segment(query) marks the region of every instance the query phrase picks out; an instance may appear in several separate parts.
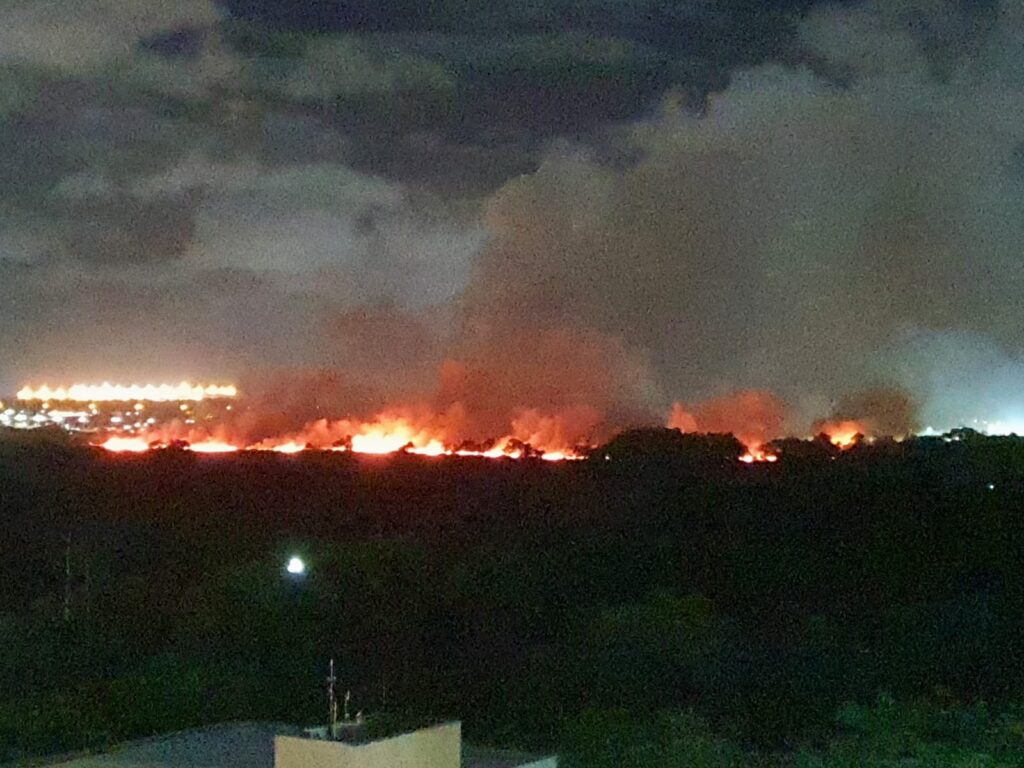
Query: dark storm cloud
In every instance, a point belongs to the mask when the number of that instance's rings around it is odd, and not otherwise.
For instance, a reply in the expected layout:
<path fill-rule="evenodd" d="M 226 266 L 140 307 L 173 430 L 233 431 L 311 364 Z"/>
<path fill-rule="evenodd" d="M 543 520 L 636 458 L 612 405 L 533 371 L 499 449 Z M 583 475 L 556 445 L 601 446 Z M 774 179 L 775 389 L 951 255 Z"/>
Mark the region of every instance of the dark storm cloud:
<path fill-rule="evenodd" d="M 0 61 L 38 68 L 54 73 L 77 75 L 104 73 L 131 60 L 138 44 L 151 36 L 188 26 L 202 27 L 216 23 L 220 15 L 208 0 L 179 0 L 175 3 L 141 2 L 134 0 L 81 0 L 71 4 L 41 0 L 9 0 L 0 10 Z"/>
<path fill-rule="evenodd" d="M 608 121 L 625 119 L 646 110 L 664 88 L 680 80 L 703 80 L 690 60 L 674 61 L 653 50 L 628 41 L 575 35 L 524 35 L 491 39 L 467 36 L 354 35 L 347 33 L 289 38 L 287 45 L 273 46 L 268 57 L 261 48 L 243 69 L 247 87 L 269 100 L 289 102 L 305 110 L 324 125 L 347 136 L 350 148 L 349 161 L 370 172 L 464 192 L 490 191 L 510 176 L 532 170 L 545 141 L 560 133 L 589 134 Z"/>
<path fill-rule="evenodd" d="M 190 195 L 171 195 L 152 200 L 139 199 L 130 189 L 136 178 L 162 171 L 196 134 L 187 127 L 140 106 L 112 105 L 97 97 L 94 88 L 58 83 L 45 86 L 46 96 L 29 110 L 0 120 L 0 182 L 5 190 L 0 206 L 7 218 L 7 225 L 47 230 L 49 245 L 40 257 L 109 262 L 158 260 L 182 254 L 190 241 L 196 200 Z"/>
<path fill-rule="evenodd" d="M 281 28 L 309 31 L 419 32 L 481 35 L 576 31 L 580 30 L 613 34 L 646 42 L 656 42 L 665 47 L 708 47 L 728 41 L 771 40 L 782 15 L 807 8 L 811 0 L 767 0 L 758 3 L 724 0 L 551 0 L 517 0 L 498 4 L 485 1 L 420 3 L 409 0 L 322 0 L 313 4 L 299 0 L 224 0 L 223 5 L 236 17 L 257 20 Z M 741 55 L 756 54 L 747 44 Z"/>
<path fill-rule="evenodd" d="M 221 4 L 231 13 L 225 36 L 248 63 L 247 86 L 272 98 L 292 100 L 307 107 L 351 138 L 350 162 L 365 170 L 465 194 L 492 190 L 509 177 L 533 170 L 550 139 L 565 135 L 597 141 L 606 125 L 650 112 L 667 89 L 678 88 L 694 106 L 711 90 L 725 86 L 731 68 L 786 52 L 792 42 L 796 18 L 809 2 L 664 2 L 657 0 L 493 4 L 488 2 L 453 3 L 357 2 L 282 3 L 241 0 Z"/>

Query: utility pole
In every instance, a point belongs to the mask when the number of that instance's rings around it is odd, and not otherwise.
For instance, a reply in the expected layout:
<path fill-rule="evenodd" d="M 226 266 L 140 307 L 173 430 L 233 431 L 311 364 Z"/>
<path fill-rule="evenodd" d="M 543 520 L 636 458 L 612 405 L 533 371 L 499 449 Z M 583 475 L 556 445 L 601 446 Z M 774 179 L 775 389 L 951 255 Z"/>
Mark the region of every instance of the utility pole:
<path fill-rule="evenodd" d="M 91 587 L 90 574 L 90 552 L 86 556 L 83 566 L 84 574 L 84 610 L 85 622 L 88 624 L 91 618 L 90 585 Z"/>
<path fill-rule="evenodd" d="M 65 568 L 63 610 L 63 619 L 65 623 L 69 623 L 71 619 L 71 583 L 72 579 L 71 568 L 71 548 L 72 540 L 71 531 L 69 530 L 65 538 L 65 560 L 64 564 Z"/>
<path fill-rule="evenodd" d="M 335 686 L 337 681 L 334 668 L 334 659 L 332 658 L 329 664 L 329 674 L 326 681 L 327 683 L 328 705 L 329 706 L 328 721 L 329 734 L 331 738 L 335 737 L 337 727 L 338 705 Z"/>

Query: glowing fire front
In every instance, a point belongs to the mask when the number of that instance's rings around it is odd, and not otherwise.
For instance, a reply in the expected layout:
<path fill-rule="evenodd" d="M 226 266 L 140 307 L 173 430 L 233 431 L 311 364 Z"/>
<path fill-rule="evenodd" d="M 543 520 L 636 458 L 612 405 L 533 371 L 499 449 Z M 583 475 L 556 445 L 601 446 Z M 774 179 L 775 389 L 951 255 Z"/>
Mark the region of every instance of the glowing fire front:
<path fill-rule="evenodd" d="M 406 443 L 398 444 L 398 438 L 387 438 L 379 443 L 361 443 L 353 438 L 353 445 L 324 448 L 305 443 L 290 441 L 272 444 L 260 443 L 247 446 L 238 446 L 214 440 L 204 440 L 199 442 L 150 440 L 146 437 L 115 436 L 91 445 L 115 453 L 143 453 L 154 450 L 177 449 L 203 454 L 219 454 L 243 451 L 266 451 L 283 454 L 296 454 L 308 451 L 327 451 L 379 456 L 405 453 L 413 455 L 433 457 L 445 456 L 518 459 L 523 458 L 527 453 L 521 449 L 513 448 L 505 441 L 498 447 L 486 450 L 472 450 L 448 448 L 436 440 L 420 447 Z M 585 457 L 573 451 L 547 451 L 530 454 L 539 459 L 550 462 L 579 460 Z"/>
<path fill-rule="evenodd" d="M 260 439 L 249 437 L 227 425 L 205 426 L 179 421 L 130 433 L 106 437 L 93 444 L 115 453 L 141 453 L 151 450 L 173 449 L 206 454 L 216 454 L 240 451 L 265 451 L 283 454 L 297 454 L 308 451 L 342 452 L 366 455 L 389 455 L 402 453 L 428 457 L 476 457 L 486 459 L 517 459 L 530 458 L 553 462 L 582 459 L 589 451 L 592 441 L 573 439 L 574 429 L 558 416 L 547 416 L 534 411 L 523 411 L 511 424 L 513 433 L 483 442 L 467 441 L 457 419 L 423 408 L 406 408 L 381 412 L 371 419 L 317 420 L 297 431 Z M 739 460 L 744 463 L 774 463 L 779 459 L 758 440 L 747 440 L 747 452 Z"/>
<path fill-rule="evenodd" d="M 46 385 L 36 388 L 25 386 L 17 394 L 17 398 L 22 401 L 59 402 L 127 402 L 131 401 L 148 402 L 198 401 L 221 398 L 235 398 L 239 393 L 234 385 L 198 385 L 185 382 L 178 384 L 115 385 L 106 382 L 98 385 L 88 384 L 73 384 L 69 386 L 52 388 Z"/>
<path fill-rule="evenodd" d="M 212 432 L 194 428 L 183 429 L 180 425 L 133 434 L 111 436 L 93 445 L 115 453 L 144 453 L 152 450 L 175 449 L 201 454 L 221 454 L 247 451 L 297 454 L 308 451 L 340 452 L 381 456 L 401 453 L 430 457 L 453 456 L 492 459 L 517 459 L 529 457 L 556 462 L 582 459 L 587 451 L 581 448 L 535 447 L 510 435 L 479 445 L 464 444 L 455 447 L 447 442 L 443 433 L 416 426 L 407 418 L 381 416 L 371 421 L 314 422 L 300 432 L 255 442 L 229 437 L 223 429 Z M 825 425 L 825 433 L 834 445 L 844 450 L 858 444 L 865 426 L 857 421 Z M 780 457 L 766 445 L 751 440 L 738 460 L 744 464 L 775 464 Z"/>
<path fill-rule="evenodd" d="M 298 433 L 252 442 L 240 437 L 229 437 L 224 429 L 211 432 L 178 424 L 153 429 L 130 435 L 111 436 L 92 444 L 115 453 L 141 453 L 151 450 L 175 449 L 208 454 L 226 453 L 240 451 L 266 451 L 284 454 L 295 454 L 310 450 L 372 455 L 388 455 L 400 453 L 435 457 L 446 456 L 520 459 L 528 456 L 548 461 L 562 461 L 584 458 L 577 450 L 552 446 L 535 447 L 510 435 L 481 445 L 462 444 L 455 446 L 447 440 L 443 430 L 417 425 L 408 417 L 381 414 L 374 420 L 363 422 L 350 420 L 314 422 Z"/>
<path fill-rule="evenodd" d="M 204 454 L 223 454 L 241 451 L 270 451 L 282 454 L 295 454 L 310 450 L 372 455 L 410 454 L 431 457 L 451 456 L 496 459 L 536 458 L 553 462 L 584 458 L 593 441 L 575 439 L 577 434 L 588 434 L 601 422 L 601 413 L 586 407 L 550 415 L 536 409 L 521 409 L 511 421 L 508 435 L 478 443 L 465 440 L 467 431 L 463 413 L 456 409 L 439 412 L 423 405 L 388 409 L 369 419 L 320 420 L 306 424 L 301 430 L 262 438 L 232 424 L 197 423 L 186 402 L 238 397 L 238 391 L 234 385 L 202 385 L 183 382 L 179 384 L 115 385 L 107 383 L 98 385 L 76 384 L 66 387 L 25 387 L 16 395 L 20 400 L 40 402 L 47 409 L 50 401 L 89 402 L 95 412 L 95 402 L 134 403 L 133 411 L 142 411 L 144 402 L 181 403 L 182 417 L 161 425 L 154 418 L 127 424 L 118 413 L 108 421 L 124 426 L 108 432 L 92 444 L 115 453 L 144 453 L 148 451 L 169 449 Z M 750 390 L 716 398 L 689 409 L 676 402 L 667 426 L 686 432 L 734 435 L 747 449 L 738 459 L 743 464 L 777 463 L 779 459 L 770 441 L 784 433 L 785 405 L 769 392 Z M 816 422 L 833 444 L 843 449 L 854 446 L 869 431 L 867 422 L 841 419 Z"/>
<path fill-rule="evenodd" d="M 335 421 L 322 420 L 309 424 L 300 432 L 261 441 L 247 446 L 248 450 L 268 450 L 287 454 L 310 450 L 325 450 L 370 455 L 386 455 L 402 453 L 424 456 L 450 456 L 492 458 L 522 458 L 528 456 L 551 461 L 582 459 L 580 452 L 564 446 L 560 440 L 541 440 L 538 435 L 519 433 L 481 444 L 472 444 L 454 439 L 442 420 L 428 414 L 389 411 L 381 413 L 371 420 L 365 421 L 346 419 Z"/>
<path fill-rule="evenodd" d="M 231 444 L 214 440 L 208 440 L 192 443 L 181 441 L 168 443 L 157 440 L 150 440 L 145 437 L 114 436 L 93 445 L 114 453 L 143 453 L 155 449 L 168 448 L 177 445 L 183 449 L 198 453 L 216 454 L 238 452 L 239 448 Z"/>
<path fill-rule="evenodd" d="M 285 454 L 319 451 L 372 455 L 407 454 L 430 457 L 452 456 L 497 459 L 535 458 L 550 461 L 564 461 L 584 458 L 592 441 L 571 439 L 583 423 L 596 423 L 597 418 L 569 420 L 563 414 L 549 415 L 533 410 L 523 410 L 511 423 L 511 434 L 479 443 L 464 440 L 463 424 L 449 412 L 437 413 L 428 408 L 409 407 L 384 411 L 369 419 L 318 420 L 297 431 L 259 439 L 230 424 L 197 424 L 190 411 L 163 426 L 152 419 L 109 432 L 92 444 L 111 452 L 139 454 L 154 450 L 178 450 L 201 454 L 225 454 L 243 451 L 267 451 Z M 732 433 L 747 449 L 738 459 L 743 464 L 773 464 L 780 460 L 768 439 L 781 433 L 781 419 L 775 413 L 780 410 L 772 398 L 761 392 L 740 393 L 737 408 L 719 407 L 717 400 L 691 413 L 675 405 L 668 425 L 683 432 Z M 172 402 L 237 397 L 237 388 L 229 385 L 195 385 L 184 382 L 179 385 L 75 385 L 65 388 L 24 388 L 17 397 L 29 401 L 72 400 L 119 402 L 145 401 Z M 865 422 L 840 420 L 818 423 L 832 443 L 842 449 L 852 447 L 869 431 Z"/>

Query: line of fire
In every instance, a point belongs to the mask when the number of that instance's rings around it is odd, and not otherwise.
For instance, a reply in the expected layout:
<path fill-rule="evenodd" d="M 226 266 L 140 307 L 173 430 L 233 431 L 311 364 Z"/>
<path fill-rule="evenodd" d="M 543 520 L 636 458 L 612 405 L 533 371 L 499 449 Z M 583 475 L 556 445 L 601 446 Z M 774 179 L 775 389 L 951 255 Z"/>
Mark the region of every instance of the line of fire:
<path fill-rule="evenodd" d="M 163 450 L 178 450 L 206 454 L 225 454 L 243 451 L 270 451 L 287 454 L 315 451 L 345 452 L 374 455 L 408 454 L 432 457 L 448 456 L 496 459 L 537 459 L 555 462 L 582 459 L 592 454 L 598 445 L 582 437 L 571 443 L 552 442 L 539 435 L 506 434 L 479 442 L 455 442 L 437 424 L 419 423 L 410 413 L 383 412 L 369 419 L 322 420 L 291 433 L 250 438 L 237 428 L 238 416 L 248 408 L 244 393 L 232 383 L 199 384 L 185 381 L 177 384 L 98 384 L 76 383 L 65 386 L 23 386 L 14 397 L 0 402 L 0 428 L 62 430 L 109 452 L 138 454 Z M 776 463 L 780 455 L 776 448 L 781 421 L 765 414 L 778 409 L 773 398 L 763 393 L 746 392 L 692 414 L 677 404 L 666 425 L 683 433 L 732 434 L 744 445 L 738 461 L 747 464 Z M 869 420 L 839 419 L 817 423 L 816 435 L 843 451 L 876 436 Z M 716 410 L 730 413 L 732 420 L 714 416 Z"/>

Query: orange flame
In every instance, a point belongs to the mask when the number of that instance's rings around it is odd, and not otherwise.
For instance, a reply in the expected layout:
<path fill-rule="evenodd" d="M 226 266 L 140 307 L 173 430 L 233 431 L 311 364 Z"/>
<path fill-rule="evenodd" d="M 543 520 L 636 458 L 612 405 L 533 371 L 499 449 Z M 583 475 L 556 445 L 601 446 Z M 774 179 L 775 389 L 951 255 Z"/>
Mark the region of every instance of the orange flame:
<path fill-rule="evenodd" d="M 424 430 L 416 430 L 405 418 L 398 418 L 389 421 L 383 420 L 372 423 L 359 425 L 357 434 L 351 435 L 352 451 L 357 453 L 378 454 L 387 454 L 396 452 L 408 446 L 410 452 L 426 455 L 442 455 L 445 451 L 445 446 L 439 438 L 432 436 Z"/>
<path fill-rule="evenodd" d="M 212 440 L 189 444 L 188 450 L 198 453 L 214 454 L 238 452 L 239 448 L 228 443 Z"/>
<path fill-rule="evenodd" d="M 122 452 L 141 453 L 150 450 L 150 445 L 148 441 L 142 438 L 126 437 L 111 437 L 97 446 L 111 452 Z"/>
<path fill-rule="evenodd" d="M 151 449 L 178 447 L 198 453 L 225 453 L 243 450 L 294 454 L 309 450 L 327 450 L 372 455 L 388 455 L 400 452 L 429 457 L 449 456 L 521 459 L 530 447 L 535 449 L 530 454 L 546 461 L 555 462 L 584 458 L 574 450 L 554 444 L 530 446 L 509 435 L 479 448 L 455 446 L 445 439 L 444 429 L 434 426 L 418 426 L 412 417 L 381 414 L 373 420 L 365 422 L 346 420 L 335 422 L 320 421 L 311 423 L 301 432 L 253 443 L 203 433 L 195 428 L 184 428 L 179 424 L 152 430 L 142 434 L 111 437 L 97 445 L 113 452 L 131 451 L 142 452 Z"/>
<path fill-rule="evenodd" d="M 298 433 L 267 439 L 247 447 L 254 450 L 269 450 L 287 453 L 297 452 L 308 448 L 374 455 L 387 455 L 400 452 L 429 457 L 449 456 L 495 458 L 522 458 L 527 441 L 508 435 L 479 448 L 463 445 L 448 436 L 458 431 L 449 429 L 444 418 L 411 410 L 402 412 L 386 411 L 367 421 L 347 419 L 332 422 L 324 420 L 311 423 Z M 530 434 L 530 446 L 538 451 L 538 457 L 550 462 L 583 458 L 566 445 L 562 431 L 550 430 L 548 436 L 538 431 Z"/>
<path fill-rule="evenodd" d="M 762 446 L 755 444 L 747 446 L 747 452 L 739 458 L 740 461 L 747 464 L 762 463 L 774 463 L 778 461 L 778 455 L 765 451 Z"/>
<path fill-rule="evenodd" d="M 821 430 L 835 446 L 843 450 L 851 448 L 857 444 L 861 436 L 867 433 L 867 426 L 861 422 L 849 420 L 837 422 L 827 422 L 823 424 Z"/>
<path fill-rule="evenodd" d="M 292 454 L 299 453 L 306 450 L 306 445 L 291 441 L 290 441 L 271 447 L 272 451 L 284 454 Z M 259 447 L 254 449 L 259 450 Z"/>
<path fill-rule="evenodd" d="M 134 453 L 140 453 L 155 449 L 163 449 L 172 447 L 175 443 L 158 440 L 151 440 L 144 437 L 113 436 L 101 443 L 93 443 L 93 445 L 115 453 L 129 452 Z M 194 443 L 185 443 L 181 449 L 203 454 L 219 454 L 236 452 L 240 450 L 237 446 L 215 440 L 206 440 Z"/>

